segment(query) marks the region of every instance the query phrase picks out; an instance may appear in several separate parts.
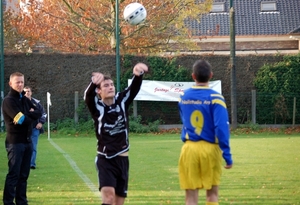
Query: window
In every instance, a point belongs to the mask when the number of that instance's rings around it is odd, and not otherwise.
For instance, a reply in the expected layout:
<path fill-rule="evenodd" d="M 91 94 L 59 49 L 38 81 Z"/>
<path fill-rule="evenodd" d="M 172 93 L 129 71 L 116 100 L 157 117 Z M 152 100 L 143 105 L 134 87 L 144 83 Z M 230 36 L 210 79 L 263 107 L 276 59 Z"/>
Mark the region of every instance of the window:
<path fill-rule="evenodd" d="M 225 10 L 225 3 L 223 2 L 219 2 L 221 3 L 213 3 L 211 12 L 214 13 L 220 12 L 224 12 Z"/>
<path fill-rule="evenodd" d="M 277 11 L 277 5 L 275 1 L 267 1 L 269 2 L 265 1 L 262 1 L 261 4 L 261 11 Z"/>

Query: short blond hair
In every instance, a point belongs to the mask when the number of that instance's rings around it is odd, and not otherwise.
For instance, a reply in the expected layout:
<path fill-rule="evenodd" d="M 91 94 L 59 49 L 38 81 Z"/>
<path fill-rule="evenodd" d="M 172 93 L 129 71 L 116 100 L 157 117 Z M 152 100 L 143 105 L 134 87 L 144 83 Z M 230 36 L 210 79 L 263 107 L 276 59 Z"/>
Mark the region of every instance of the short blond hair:
<path fill-rule="evenodd" d="M 19 72 L 15 72 L 11 74 L 10 77 L 10 81 L 11 81 L 13 77 L 17 76 L 20 77 L 24 76 L 25 75 Z"/>

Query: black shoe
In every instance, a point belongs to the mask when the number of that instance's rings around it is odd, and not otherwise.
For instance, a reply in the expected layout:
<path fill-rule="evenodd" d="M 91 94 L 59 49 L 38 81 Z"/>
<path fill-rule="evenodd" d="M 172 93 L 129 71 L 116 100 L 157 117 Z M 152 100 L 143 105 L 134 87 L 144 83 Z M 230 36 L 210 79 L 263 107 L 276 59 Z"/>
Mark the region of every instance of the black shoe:
<path fill-rule="evenodd" d="M 34 166 L 29 167 L 32 169 L 36 169 L 36 167 Z"/>

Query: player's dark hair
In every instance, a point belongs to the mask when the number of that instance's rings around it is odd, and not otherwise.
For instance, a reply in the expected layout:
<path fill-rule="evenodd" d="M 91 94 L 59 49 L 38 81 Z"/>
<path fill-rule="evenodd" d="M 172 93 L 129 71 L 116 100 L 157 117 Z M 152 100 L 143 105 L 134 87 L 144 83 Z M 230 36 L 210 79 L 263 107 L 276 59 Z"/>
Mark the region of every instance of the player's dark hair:
<path fill-rule="evenodd" d="M 103 81 L 108 80 L 112 80 L 112 78 L 110 76 L 106 75 L 103 76 Z M 101 83 L 98 85 L 97 84 L 97 88 L 102 88 L 100 87 Z"/>
<path fill-rule="evenodd" d="M 193 68 L 193 72 L 198 83 L 199 82 L 205 83 L 208 82 L 210 80 L 211 72 L 212 72 L 212 68 L 210 64 L 205 60 L 198 60 L 194 63 Z"/>

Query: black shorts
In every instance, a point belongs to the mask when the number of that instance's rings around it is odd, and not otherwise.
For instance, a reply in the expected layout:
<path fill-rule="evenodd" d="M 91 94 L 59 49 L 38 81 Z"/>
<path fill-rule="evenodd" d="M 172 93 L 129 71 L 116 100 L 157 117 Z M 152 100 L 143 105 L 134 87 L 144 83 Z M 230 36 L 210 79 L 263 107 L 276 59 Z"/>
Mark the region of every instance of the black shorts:
<path fill-rule="evenodd" d="M 108 159 L 101 155 L 96 156 L 96 166 L 98 170 L 99 189 L 101 192 L 101 188 L 106 186 L 110 187 L 114 187 L 116 195 L 123 197 L 127 197 L 128 180 L 129 168 L 129 161 L 128 156 L 119 156 L 109 159 Z"/>

